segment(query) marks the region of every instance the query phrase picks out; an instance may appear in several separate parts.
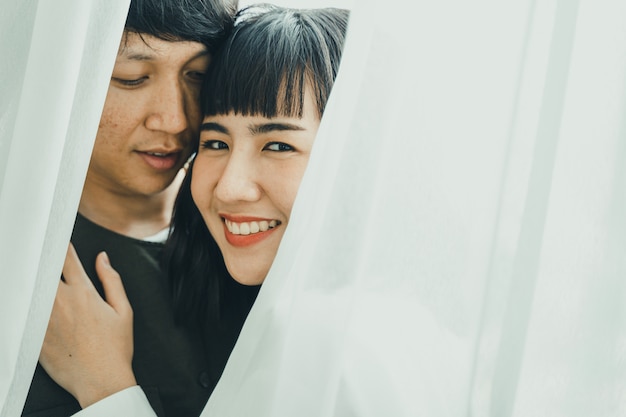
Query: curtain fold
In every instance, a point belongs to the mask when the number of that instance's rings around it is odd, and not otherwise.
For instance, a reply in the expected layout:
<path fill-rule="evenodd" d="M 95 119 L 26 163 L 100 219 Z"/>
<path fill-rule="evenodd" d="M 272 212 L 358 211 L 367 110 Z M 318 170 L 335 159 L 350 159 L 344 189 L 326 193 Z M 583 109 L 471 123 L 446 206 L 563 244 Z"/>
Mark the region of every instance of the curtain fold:
<path fill-rule="evenodd" d="M 626 140 L 626 24 L 626 4 L 621 0 L 498 0 L 386 1 L 360 0 L 354 3 L 343 62 L 278 256 L 203 416 L 401 416 L 574 417 L 626 415 Z M 2 0 L 0 59 L 0 286 L 0 417 L 19 415 L 43 338 L 129 0 L 64 0 L 55 2 Z"/>
<path fill-rule="evenodd" d="M 130 0 L 75 0 L 14 2 L 2 0 L 2 37 L 0 41 L 2 60 L 0 112 L 0 182 L 0 264 L 3 270 L 0 295 L 0 329 L 2 336 L 0 348 L 0 416 L 14 416 L 20 414 L 38 357 L 57 286 L 92 147 Z"/>
<path fill-rule="evenodd" d="M 361 0 L 353 8 L 343 61 L 282 246 L 204 416 L 461 416 L 620 416 L 626 413 L 624 282 L 626 257 L 625 118 L 626 28 L 621 21 L 626 5 L 619 0 L 473 1 L 406 2 Z"/>

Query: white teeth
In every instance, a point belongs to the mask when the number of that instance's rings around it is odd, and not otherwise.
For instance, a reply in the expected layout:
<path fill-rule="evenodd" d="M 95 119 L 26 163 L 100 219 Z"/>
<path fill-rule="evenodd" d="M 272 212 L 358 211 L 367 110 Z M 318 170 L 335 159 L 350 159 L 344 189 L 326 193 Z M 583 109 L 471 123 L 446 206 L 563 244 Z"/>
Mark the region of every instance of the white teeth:
<path fill-rule="evenodd" d="M 255 222 L 257 221 L 236 223 L 225 219 L 226 226 L 229 232 L 235 235 L 248 235 L 266 231 L 277 226 L 281 223 L 276 220 Z"/>
<path fill-rule="evenodd" d="M 150 155 L 156 156 L 159 157 L 163 157 L 169 155 L 166 153 L 148 152 L 146 152 Z"/>

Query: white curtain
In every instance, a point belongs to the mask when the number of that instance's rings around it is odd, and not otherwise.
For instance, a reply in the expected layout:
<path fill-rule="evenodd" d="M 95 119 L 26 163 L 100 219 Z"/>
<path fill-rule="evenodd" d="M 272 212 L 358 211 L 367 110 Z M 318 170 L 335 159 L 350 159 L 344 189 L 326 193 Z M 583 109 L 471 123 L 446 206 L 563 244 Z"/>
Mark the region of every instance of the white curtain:
<path fill-rule="evenodd" d="M 11 417 L 20 415 L 36 364 L 58 282 L 108 84 L 130 0 L 0 0 L 0 177 L 0 417 Z"/>
<path fill-rule="evenodd" d="M 626 415 L 626 90 L 626 3 L 622 0 L 496 0 L 386 1 L 360 0 L 355 3 L 342 67 L 283 244 L 224 373 L 204 416 L 338 416 L 379 416 L 602 417 Z"/>
<path fill-rule="evenodd" d="M 284 241 L 220 383 L 205 410 L 204 416 L 340 417 L 367 416 L 609 417 L 626 415 L 626 102 L 626 3 L 622 0 L 419 0 L 355 1 L 344 59 Z M 55 290 L 128 1 L 95 0 L 21 1 L 2 0 L 0 48 L 0 269 L 0 406 L 3 416 L 18 416 L 32 375 Z"/>

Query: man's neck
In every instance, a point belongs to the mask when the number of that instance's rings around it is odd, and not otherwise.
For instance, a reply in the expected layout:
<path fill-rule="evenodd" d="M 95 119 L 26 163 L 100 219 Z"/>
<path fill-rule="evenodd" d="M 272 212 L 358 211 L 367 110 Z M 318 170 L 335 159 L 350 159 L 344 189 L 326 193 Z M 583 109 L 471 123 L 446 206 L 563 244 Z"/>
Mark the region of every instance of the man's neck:
<path fill-rule="evenodd" d="M 105 228 L 120 234 L 137 239 L 142 239 L 156 234 L 164 229 L 169 227 L 174 203 L 183 175 L 179 175 L 170 187 L 158 194 L 149 196 L 141 195 L 126 195 L 104 191 L 100 188 L 90 186 L 88 180 L 85 184 L 79 205 L 79 213 L 91 221 Z"/>

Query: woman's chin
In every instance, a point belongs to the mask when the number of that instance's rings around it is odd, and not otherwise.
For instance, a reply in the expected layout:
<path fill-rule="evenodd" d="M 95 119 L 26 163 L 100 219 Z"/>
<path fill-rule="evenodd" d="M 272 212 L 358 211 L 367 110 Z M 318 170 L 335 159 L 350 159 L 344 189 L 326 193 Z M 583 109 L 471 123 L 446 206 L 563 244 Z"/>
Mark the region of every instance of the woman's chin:
<path fill-rule="evenodd" d="M 256 286 L 262 284 L 268 272 L 262 273 L 239 273 L 235 272 L 234 274 L 229 267 L 229 272 L 235 281 L 242 285 L 251 286 Z"/>

